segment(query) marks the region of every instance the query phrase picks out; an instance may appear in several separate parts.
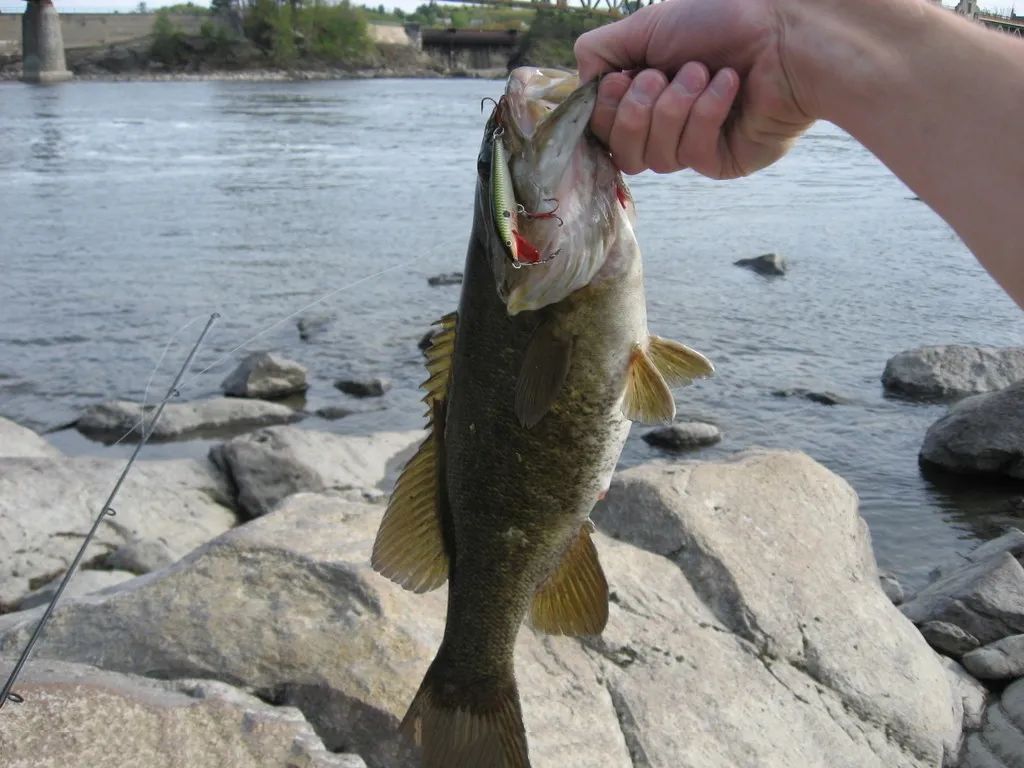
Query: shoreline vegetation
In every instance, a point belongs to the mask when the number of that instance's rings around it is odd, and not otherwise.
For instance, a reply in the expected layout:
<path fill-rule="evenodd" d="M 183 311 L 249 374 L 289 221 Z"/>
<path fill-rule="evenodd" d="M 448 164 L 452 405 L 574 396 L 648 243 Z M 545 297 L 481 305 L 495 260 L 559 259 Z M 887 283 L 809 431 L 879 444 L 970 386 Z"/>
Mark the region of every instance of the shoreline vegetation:
<path fill-rule="evenodd" d="M 413 13 L 366 8 L 345 2 L 329 5 L 321 1 L 244 0 L 241 5 L 225 0 L 214 0 L 210 8 L 184 3 L 157 11 L 151 35 L 133 40 L 66 50 L 67 64 L 76 81 L 195 81 L 210 80 L 289 81 L 388 78 L 503 78 L 512 67 L 524 64 L 574 67 L 573 44 L 580 33 L 613 19 L 607 14 L 584 14 L 544 7 L 533 10 L 423 4 Z M 518 46 L 501 66 L 473 67 L 451 62 L 421 49 L 405 33 L 405 24 L 422 30 L 450 28 L 518 32 Z M 21 54 L 0 55 L 0 81 L 21 78 Z M 379 30 L 393 27 L 397 35 L 381 35 Z"/>

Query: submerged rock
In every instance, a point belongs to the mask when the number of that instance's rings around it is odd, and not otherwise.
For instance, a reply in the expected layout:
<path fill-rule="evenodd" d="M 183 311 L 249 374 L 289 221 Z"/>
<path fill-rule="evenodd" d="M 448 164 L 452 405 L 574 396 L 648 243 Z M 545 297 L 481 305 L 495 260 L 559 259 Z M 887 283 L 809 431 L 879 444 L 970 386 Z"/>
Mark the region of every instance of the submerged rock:
<path fill-rule="evenodd" d="M 788 267 L 785 258 L 775 253 L 767 253 L 757 257 L 741 259 L 734 262 L 734 265 L 747 268 L 759 274 L 767 276 L 780 276 L 786 274 Z"/>
<path fill-rule="evenodd" d="M 450 272 L 428 277 L 428 285 L 435 286 L 461 285 L 463 281 L 463 272 Z"/>
<path fill-rule="evenodd" d="M 923 347 L 902 352 L 889 359 L 882 375 L 882 383 L 886 390 L 906 396 L 927 399 L 950 399 L 999 390 L 1024 379 L 1024 348 L 1003 348 L 957 345 Z"/>
<path fill-rule="evenodd" d="M 0 733 L 0 748 L 5 768 L 51 768 L 140 765 L 150 768 L 262 768 L 366 768 L 359 756 L 330 754 L 299 710 L 292 707 L 273 707 L 227 684 L 209 680 L 160 681 L 103 670 L 91 666 L 50 661 L 33 661 L 21 677 L 17 688 L 27 705 L 4 708 L 4 726 Z"/>
<path fill-rule="evenodd" d="M 205 436 L 226 432 L 236 432 L 264 426 L 294 422 L 304 415 L 284 405 L 260 400 L 250 400 L 226 397 L 186 403 L 168 403 L 154 429 L 147 421 L 146 429 L 152 429 L 151 441 L 164 441 Z M 138 442 L 141 438 L 141 410 L 139 404 L 125 401 L 112 401 L 89 407 L 75 425 L 78 430 L 89 437 L 112 442 L 124 438 L 130 442 Z M 147 406 L 147 420 L 155 414 L 155 407 Z"/>
<path fill-rule="evenodd" d="M 597 534 L 595 540 L 613 593 L 608 627 L 599 639 L 540 636 L 524 626 L 517 644 L 516 669 L 534 764 L 570 768 L 653 766 L 790 768 L 794 765 L 826 765 L 836 768 L 935 768 L 959 723 L 954 723 L 947 674 L 910 624 L 892 607 L 879 588 L 864 525 L 856 513 L 856 497 L 845 483 L 803 455 L 773 453 L 722 463 L 643 467 L 612 487 L 609 509 L 629 506 L 638 516 L 626 522 L 631 538 L 647 539 L 643 531 L 657 520 L 675 519 L 674 542 L 653 541 L 664 557 Z M 134 580 L 115 594 L 72 599 L 55 615 L 36 658 L 59 657 L 167 677 L 198 676 L 226 679 L 302 709 L 330 748 L 343 747 L 359 753 L 371 768 L 412 768 L 420 764 L 396 730 L 441 639 L 445 610 L 444 590 L 414 596 L 371 571 L 367 562 L 382 510 L 329 495 L 296 494 L 266 516 L 239 527 L 157 574 Z M 0 649 L 7 653 L 24 641 L 39 610 L 0 618 Z"/>
<path fill-rule="evenodd" d="M 716 425 L 702 422 L 679 422 L 669 426 L 657 428 L 643 434 L 642 439 L 650 445 L 672 451 L 681 451 L 714 444 L 722 440 L 721 431 Z"/>
<path fill-rule="evenodd" d="M 776 397 L 800 397 L 812 402 L 828 406 L 848 404 L 851 400 L 835 393 L 827 391 L 816 391 L 803 388 L 789 388 L 772 391 L 772 395 Z"/>
<path fill-rule="evenodd" d="M 928 428 L 919 456 L 922 465 L 960 474 L 983 474 L 1024 479 L 1024 380 L 1001 391 L 969 397 L 952 406 L 947 414 Z"/>
<path fill-rule="evenodd" d="M 248 355 L 222 383 L 222 389 L 227 396 L 268 399 L 277 399 L 304 392 L 308 389 L 307 369 L 298 363 L 268 352 L 261 352 Z"/>
<path fill-rule="evenodd" d="M 367 436 L 339 435 L 284 426 L 268 428 L 237 437 L 215 448 L 211 456 L 232 478 L 238 490 L 238 506 L 247 517 L 256 517 L 267 513 L 278 503 L 291 494 L 307 491 L 390 489 L 413 450 L 425 438 L 422 431 L 379 433 Z"/>
<path fill-rule="evenodd" d="M 356 397 L 378 397 L 383 395 L 391 388 L 391 384 L 389 380 L 381 377 L 372 377 L 361 379 L 340 379 L 335 382 L 334 386 L 341 391 Z"/>
<path fill-rule="evenodd" d="M 42 437 L 33 431 L 5 418 L 0 417 L 0 458 L 20 457 L 29 458 L 55 458 L 61 455 L 60 451 L 51 445 Z"/>
<path fill-rule="evenodd" d="M 300 338 L 303 342 L 311 342 L 318 336 L 323 334 L 327 329 L 332 321 L 330 317 L 323 315 L 314 315 L 299 318 L 296 323 Z"/>

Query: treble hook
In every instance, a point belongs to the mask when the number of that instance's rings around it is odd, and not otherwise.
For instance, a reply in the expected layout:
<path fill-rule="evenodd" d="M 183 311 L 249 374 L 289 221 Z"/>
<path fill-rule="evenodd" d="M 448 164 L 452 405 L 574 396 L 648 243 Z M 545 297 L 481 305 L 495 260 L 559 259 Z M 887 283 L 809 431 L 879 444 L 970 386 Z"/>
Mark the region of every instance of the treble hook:
<path fill-rule="evenodd" d="M 495 109 L 497 109 L 499 105 L 497 101 L 490 97 L 485 97 L 481 99 L 480 106 L 481 114 L 483 111 L 484 103 L 489 101 L 493 104 Z"/>

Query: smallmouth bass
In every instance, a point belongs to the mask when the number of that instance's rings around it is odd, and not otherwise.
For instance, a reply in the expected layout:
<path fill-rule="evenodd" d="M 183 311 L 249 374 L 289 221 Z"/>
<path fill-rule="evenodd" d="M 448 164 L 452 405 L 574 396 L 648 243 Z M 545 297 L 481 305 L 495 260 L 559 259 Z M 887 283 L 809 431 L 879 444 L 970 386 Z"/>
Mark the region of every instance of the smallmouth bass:
<path fill-rule="evenodd" d="M 580 86 L 575 74 L 527 67 L 514 70 L 486 125 L 479 155 L 474 217 L 458 310 L 440 321 L 442 328 L 428 350 L 426 394 L 430 435 L 402 472 L 380 526 L 372 555 L 374 569 L 406 588 L 421 592 L 450 584 L 444 639 L 401 726 L 421 749 L 423 768 L 529 768 L 530 762 L 513 666 L 514 643 L 524 618 L 538 631 L 575 636 L 601 633 L 608 618 L 608 586 L 591 537 L 590 511 L 607 490 L 632 422 L 672 422 L 676 408 L 670 388 L 714 372 L 709 361 L 691 348 L 648 334 L 641 259 L 634 231 L 634 206 L 627 188 L 605 149 L 586 130 L 596 97 L 596 83 Z"/>

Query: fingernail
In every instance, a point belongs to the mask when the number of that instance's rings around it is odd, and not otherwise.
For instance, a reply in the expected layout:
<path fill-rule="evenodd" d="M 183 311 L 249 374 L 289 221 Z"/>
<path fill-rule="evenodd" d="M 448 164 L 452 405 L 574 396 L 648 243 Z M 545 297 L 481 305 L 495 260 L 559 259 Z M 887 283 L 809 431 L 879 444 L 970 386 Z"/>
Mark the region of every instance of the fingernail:
<path fill-rule="evenodd" d="M 731 71 L 727 70 L 720 70 L 711 81 L 710 87 L 715 96 L 724 98 L 731 89 L 733 81 Z"/>
<path fill-rule="evenodd" d="M 707 84 L 707 74 L 705 69 L 701 66 L 694 64 L 686 64 L 681 70 L 677 79 L 677 83 L 685 92 L 687 96 L 695 96 L 702 92 Z"/>
<path fill-rule="evenodd" d="M 657 78 L 653 77 L 638 77 L 634 84 L 634 98 L 636 102 L 645 105 L 653 104 L 664 88 L 664 84 Z"/>

